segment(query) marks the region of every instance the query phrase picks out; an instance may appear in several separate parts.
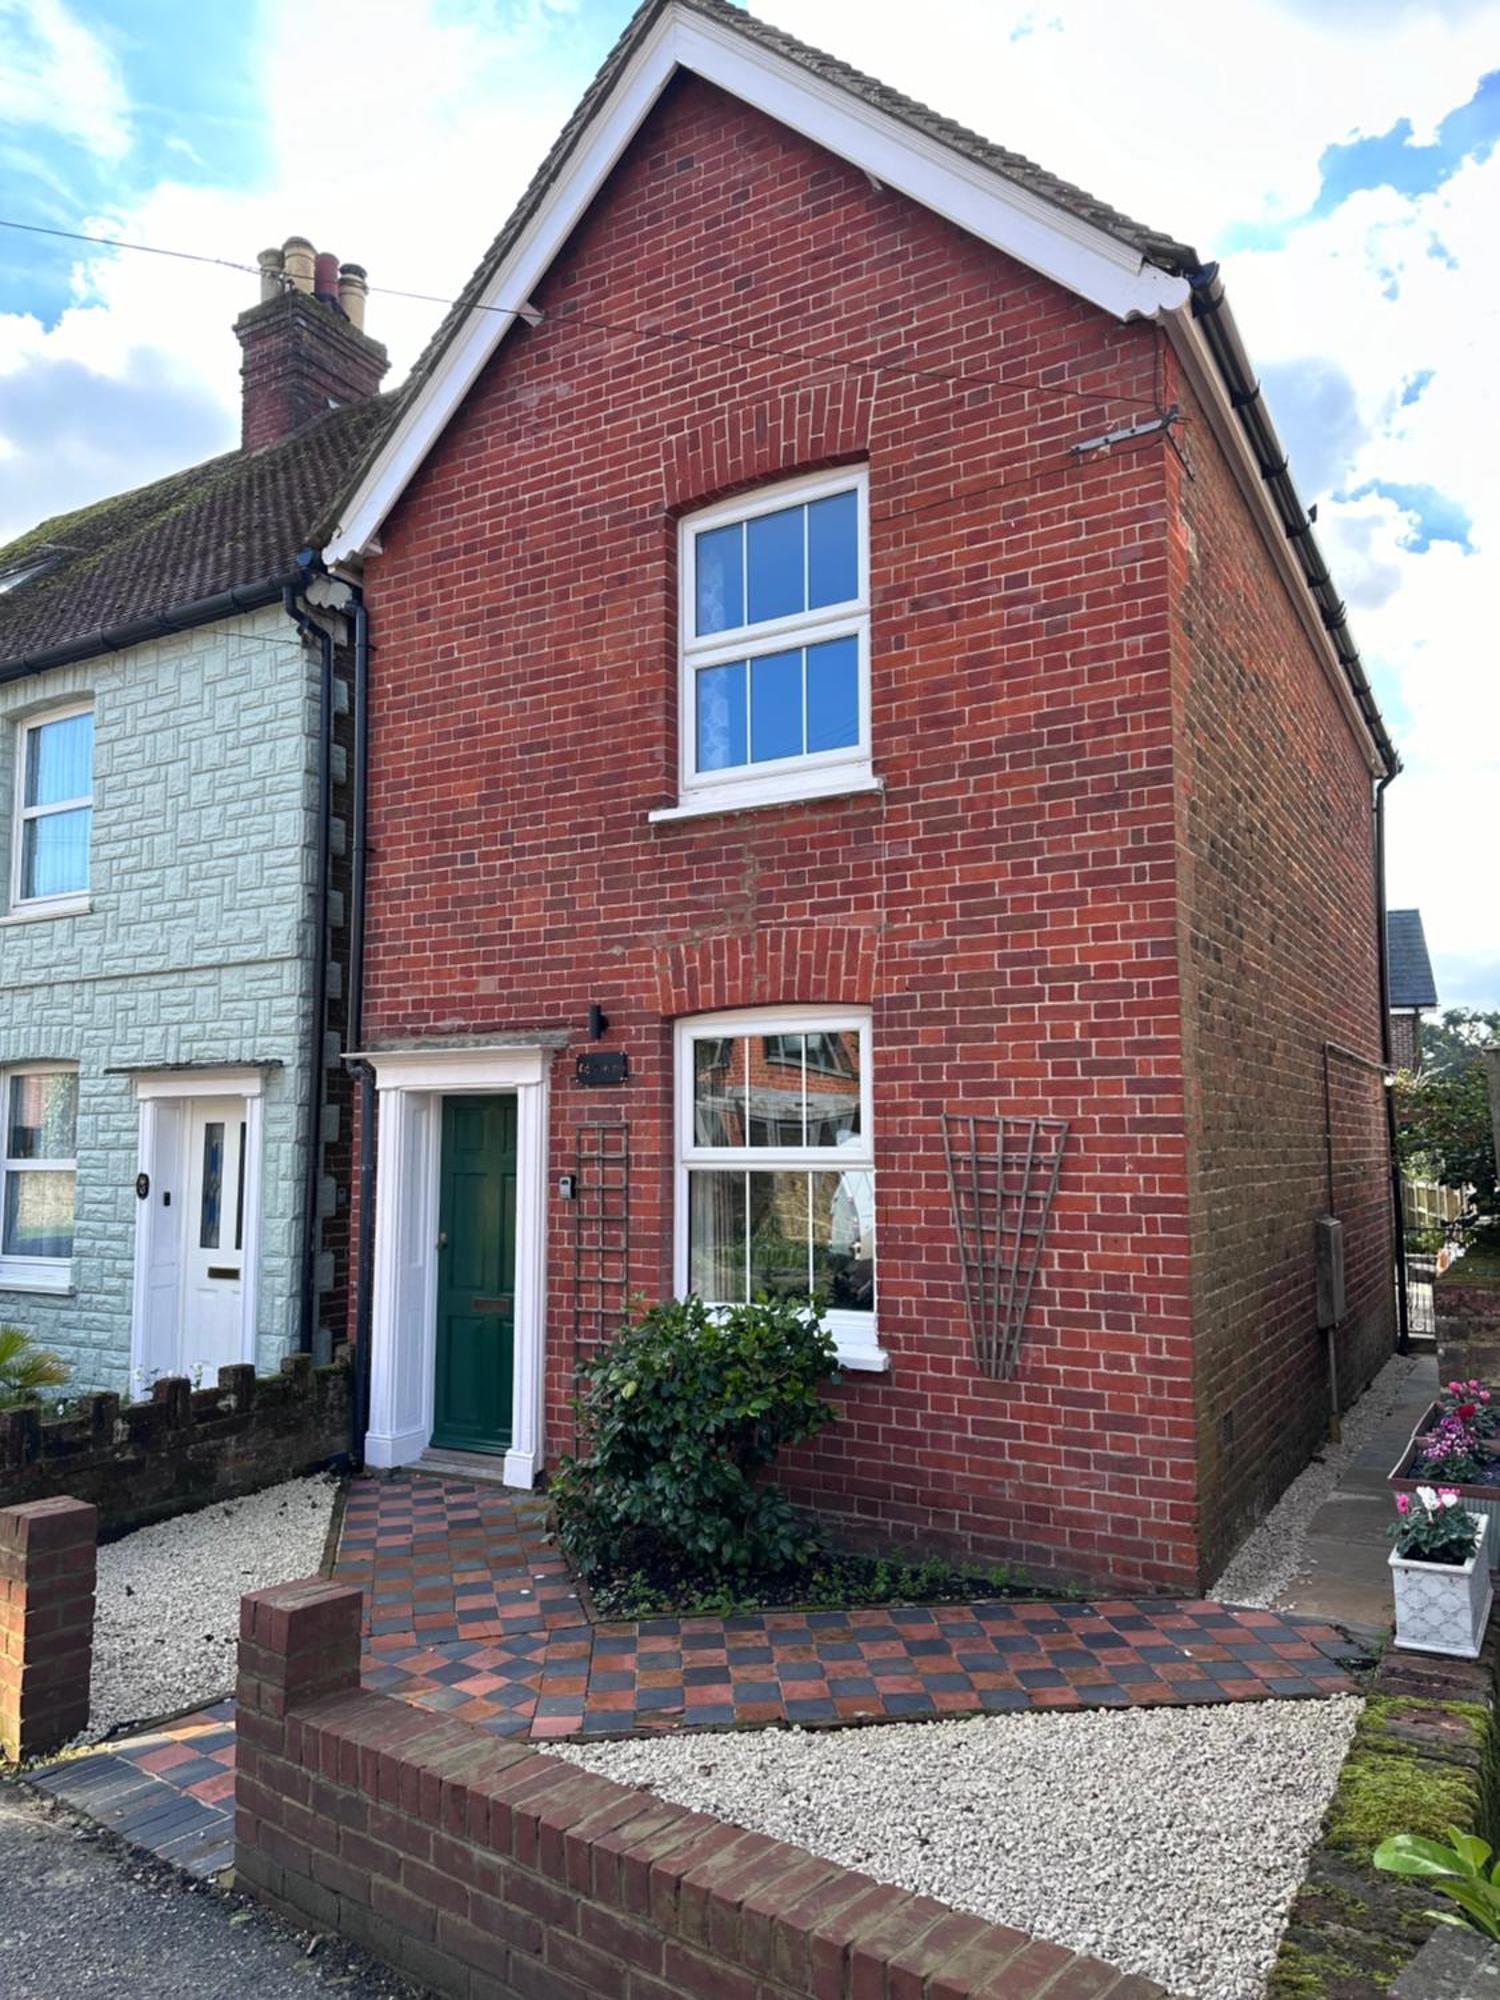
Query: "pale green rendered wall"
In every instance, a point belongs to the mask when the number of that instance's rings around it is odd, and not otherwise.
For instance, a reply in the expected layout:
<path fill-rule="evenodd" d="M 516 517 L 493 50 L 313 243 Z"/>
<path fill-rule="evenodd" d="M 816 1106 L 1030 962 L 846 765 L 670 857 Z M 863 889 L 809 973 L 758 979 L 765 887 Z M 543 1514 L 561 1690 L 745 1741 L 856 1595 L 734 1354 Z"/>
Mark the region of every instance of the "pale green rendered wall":
<path fill-rule="evenodd" d="M 79 1064 L 78 1191 L 72 1295 L 52 1296 L 0 1287 L 0 1321 L 19 1324 L 57 1350 L 75 1369 L 69 1392 L 103 1387 L 138 1394 L 144 1385 L 129 1382 L 139 1106 L 125 1069 L 192 1063 L 281 1065 L 266 1076 L 262 1252 L 256 1360 L 264 1370 L 297 1344 L 311 981 L 313 847 L 317 715 L 316 666 L 278 606 L 174 637 L 0 686 L 0 822 L 8 846 L 12 824 L 18 720 L 73 699 L 93 698 L 96 730 L 90 913 L 0 925 L 0 1064 L 58 1058 Z"/>

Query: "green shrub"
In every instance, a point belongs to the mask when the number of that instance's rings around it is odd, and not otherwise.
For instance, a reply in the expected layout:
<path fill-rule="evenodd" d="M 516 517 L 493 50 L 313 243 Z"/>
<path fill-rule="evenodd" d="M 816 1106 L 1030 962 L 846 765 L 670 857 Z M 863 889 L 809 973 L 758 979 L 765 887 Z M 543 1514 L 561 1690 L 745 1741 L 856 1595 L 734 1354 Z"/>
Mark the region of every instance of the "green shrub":
<path fill-rule="evenodd" d="M 1471 1927 L 1492 1940 L 1500 1941 L 1500 1863 L 1489 1869 L 1493 1850 L 1480 1837 L 1449 1827 L 1450 1846 L 1413 1834 L 1398 1834 L 1385 1839 L 1372 1856 L 1376 1868 L 1425 1881 L 1435 1892 L 1448 1896 L 1460 1906 L 1462 1917 L 1446 1910 L 1426 1913 L 1440 1923 Z"/>
<path fill-rule="evenodd" d="M 41 1401 L 43 1390 L 60 1387 L 69 1379 L 71 1370 L 55 1353 L 37 1346 L 21 1327 L 0 1324 L 0 1408 L 9 1408 Z"/>
<path fill-rule="evenodd" d="M 776 1569 L 807 1556 L 811 1545 L 785 1496 L 761 1477 L 782 1447 L 812 1437 L 835 1416 L 818 1391 L 836 1372 L 834 1344 L 817 1311 L 798 1299 L 780 1299 L 710 1311 L 698 1297 L 653 1306 L 586 1364 L 577 1404 L 582 1454 L 562 1460 L 552 1482 L 561 1544 L 585 1575 L 648 1568 L 663 1560 L 726 1576 Z"/>

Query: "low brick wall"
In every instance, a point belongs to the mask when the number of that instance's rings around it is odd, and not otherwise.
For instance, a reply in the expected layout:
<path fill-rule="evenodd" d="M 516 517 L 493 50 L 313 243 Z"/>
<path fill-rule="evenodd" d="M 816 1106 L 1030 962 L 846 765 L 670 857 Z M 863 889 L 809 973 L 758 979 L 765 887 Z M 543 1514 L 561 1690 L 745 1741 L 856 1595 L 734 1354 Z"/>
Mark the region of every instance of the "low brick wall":
<path fill-rule="evenodd" d="M 278 1374 L 260 1378 L 249 1365 L 221 1369 L 216 1387 L 195 1389 L 183 1378 L 157 1381 L 149 1401 L 127 1404 L 111 1393 L 82 1397 L 76 1416 L 47 1420 L 35 1406 L 0 1411 L 0 1508 L 65 1494 L 91 1503 L 98 1509 L 100 1534 L 107 1539 L 139 1526 L 341 1461 L 348 1453 L 350 1372 L 346 1361 L 315 1369 L 306 1355 L 285 1359 Z"/>
<path fill-rule="evenodd" d="M 1430 1657 L 1391 1648 L 1384 1654 L 1290 1918 L 1267 1989 L 1268 2000 L 1383 2000 L 1433 1932 L 1432 1909 L 1442 1903 L 1428 1885 L 1375 1870 L 1370 1859 L 1383 1838 L 1406 1831 L 1447 1842 L 1451 1825 L 1495 1841 L 1500 1727 L 1496 1714 L 1500 1669 L 1500 1622 L 1493 1622 L 1478 1661 Z"/>
<path fill-rule="evenodd" d="M 1158 1986 L 833 1865 L 796 1848 L 618 1785 L 532 1749 L 358 1687 L 360 1591 L 313 1579 L 243 1599 L 237 1725 L 236 1879 L 294 1921 L 340 1932 L 439 1994 L 487 2000 L 944 2000 L 1165 2000 Z"/>
<path fill-rule="evenodd" d="M 61 1746 L 87 1724 L 89 1707 L 96 1578 L 96 1509 L 71 1498 L 60 1497 L 0 1511 L 0 1757 L 19 1762 Z"/>
<path fill-rule="evenodd" d="M 1441 1380 L 1476 1378 L 1488 1384 L 1500 1383 L 1500 1270 L 1493 1269 L 1494 1258 L 1484 1258 L 1481 1272 L 1479 1258 L 1458 1260 L 1445 1275 L 1434 1282 L 1433 1293 L 1438 1366 Z"/>

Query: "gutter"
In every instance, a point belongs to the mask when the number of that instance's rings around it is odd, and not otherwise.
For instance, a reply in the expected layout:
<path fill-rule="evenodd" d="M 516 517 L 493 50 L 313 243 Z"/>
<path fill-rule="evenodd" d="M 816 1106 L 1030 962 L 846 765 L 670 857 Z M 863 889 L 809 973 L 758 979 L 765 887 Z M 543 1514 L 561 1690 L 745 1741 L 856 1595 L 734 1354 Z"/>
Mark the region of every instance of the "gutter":
<path fill-rule="evenodd" d="M 1338 594 L 1290 474 L 1288 459 L 1272 422 L 1228 304 L 1218 265 L 1211 263 L 1183 273 L 1191 289 L 1191 318 L 1216 366 L 1271 501 L 1344 674 L 1365 729 L 1378 752 L 1388 781 L 1400 770 L 1400 759 L 1385 727 Z"/>
<path fill-rule="evenodd" d="M 120 651 L 151 640 L 169 636 L 239 613 L 286 601 L 285 592 L 299 589 L 307 582 L 307 572 L 301 567 L 248 584 L 235 586 L 210 597 L 188 601 L 150 616 L 81 636 L 73 640 L 0 663 L 0 684 L 109 652 Z"/>

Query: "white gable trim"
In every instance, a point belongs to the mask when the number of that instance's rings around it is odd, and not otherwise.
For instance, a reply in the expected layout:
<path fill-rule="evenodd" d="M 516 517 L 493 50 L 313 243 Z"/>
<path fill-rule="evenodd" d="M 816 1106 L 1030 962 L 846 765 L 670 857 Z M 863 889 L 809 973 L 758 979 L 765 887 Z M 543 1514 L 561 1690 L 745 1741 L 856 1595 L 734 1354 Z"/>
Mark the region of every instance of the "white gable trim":
<path fill-rule="evenodd" d="M 357 559 L 372 546 L 384 521 L 500 343 L 677 69 L 689 69 L 1121 320 L 1154 317 L 1182 306 L 1190 295 L 1186 281 L 1153 267 L 1125 245 L 719 22 L 670 6 L 643 40 L 481 298 L 448 346 L 350 501 L 323 554 L 329 565 Z"/>

